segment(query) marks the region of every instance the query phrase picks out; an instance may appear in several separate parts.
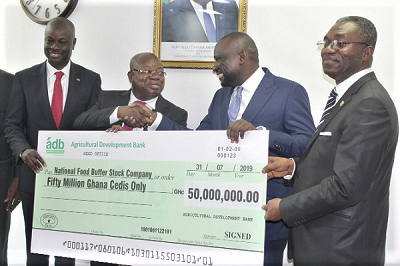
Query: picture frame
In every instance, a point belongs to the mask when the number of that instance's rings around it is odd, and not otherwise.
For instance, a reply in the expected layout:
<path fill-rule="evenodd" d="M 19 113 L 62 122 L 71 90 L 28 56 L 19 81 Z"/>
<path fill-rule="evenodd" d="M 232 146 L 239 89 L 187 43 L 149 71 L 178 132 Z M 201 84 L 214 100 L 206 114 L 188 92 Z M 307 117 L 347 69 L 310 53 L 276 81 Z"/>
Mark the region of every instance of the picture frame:
<path fill-rule="evenodd" d="M 204 12 L 198 9 L 197 12 L 209 13 L 214 16 L 214 33 L 216 37 L 214 41 L 209 41 L 203 38 L 208 38 L 203 26 L 199 21 L 198 15 L 194 12 L 192 4 L 189 0 L 154 0 L 154 18 L 153 41 L 153 53 L 159 57 L 162 63 L 165 68 L 211 69 L 215 62 L 213 56 L 214 47 L 220 38 L 233 31 L 247 32 L 247 18 L 248 0 L 210 0 L 215 11 L 208 11 Z M 183 31 L 181 25 L 186 27 Z M 179 7 L 181 4 L 186 6 Z M 205 24 L 203 18 L 203 25 Z M 186 14 L 183 13 L 187 10 Z"/>

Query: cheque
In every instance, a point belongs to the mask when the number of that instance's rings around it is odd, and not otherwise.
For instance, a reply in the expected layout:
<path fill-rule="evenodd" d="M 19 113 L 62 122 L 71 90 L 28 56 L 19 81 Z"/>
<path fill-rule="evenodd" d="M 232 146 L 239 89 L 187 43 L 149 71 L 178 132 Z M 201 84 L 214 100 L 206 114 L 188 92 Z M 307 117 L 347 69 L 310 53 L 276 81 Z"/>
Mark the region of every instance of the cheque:
<path fill-rule="evenodd" d="M 260 173 L 268 158 L 268 131 L 246 132 L 246 138 L 235 144 L 227 139 L 225 131 L 155 132 L 122 132 L 116 133 L 77 131 L 40 131 L 38 149 L 48 165 L 36 178 L 34 219 L 33 224 L 32 252 L 123 264 L 150 264 L 181 265 L 186 264 L 211 265 L 262 265 L 265 223 L 261 206 L 266 200 L 266 176 Z"/>

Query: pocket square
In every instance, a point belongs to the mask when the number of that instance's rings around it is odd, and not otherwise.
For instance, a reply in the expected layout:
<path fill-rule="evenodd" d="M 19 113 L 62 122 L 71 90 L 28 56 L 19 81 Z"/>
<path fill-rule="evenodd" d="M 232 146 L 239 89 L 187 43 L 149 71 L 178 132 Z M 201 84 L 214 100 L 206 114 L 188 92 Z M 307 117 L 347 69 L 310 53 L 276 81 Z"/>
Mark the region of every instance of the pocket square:
<path fill-rule="evenodd" d="M 330 132 L 320 132 L 320 134 L 318 135 L 323 136 L 332 136 L 332 133 Z"/>

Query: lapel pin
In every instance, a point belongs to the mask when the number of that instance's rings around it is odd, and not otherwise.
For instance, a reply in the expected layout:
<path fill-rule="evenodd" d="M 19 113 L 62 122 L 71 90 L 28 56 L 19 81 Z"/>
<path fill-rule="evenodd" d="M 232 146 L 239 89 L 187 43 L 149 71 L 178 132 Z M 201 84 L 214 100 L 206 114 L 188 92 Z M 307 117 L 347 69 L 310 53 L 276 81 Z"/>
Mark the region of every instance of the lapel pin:
<path fill-rule="evenodd" d="M 80 79 L 78 78 L 75 80 L 80 81 Z"/>
<path fill-rule="evenodd" d="M 341 107 L 344 103 L 344 101 L 341 101 L 340 106 Z"/>

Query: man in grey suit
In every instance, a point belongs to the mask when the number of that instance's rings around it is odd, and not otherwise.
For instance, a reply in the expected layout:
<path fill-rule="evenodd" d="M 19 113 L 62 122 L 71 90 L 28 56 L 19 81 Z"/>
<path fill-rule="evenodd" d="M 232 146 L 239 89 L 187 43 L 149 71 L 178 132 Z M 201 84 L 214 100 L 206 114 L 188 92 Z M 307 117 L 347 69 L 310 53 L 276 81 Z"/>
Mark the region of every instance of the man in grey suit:
<path fill-rule="evenodd" d="M 137 105 L 145 105 L 150 109 L 161 113 L 173 121 L 183 126 L 186 126 L 188 114 L 185 110 L 175 105 L 164 98 L 161 94 L 163 90 L 165 82 L 165 73 L 161 62 L 158 57 L 151 53 L 139 53 L 130 59 L 130 70 L 127 75 L 132 87 L 128 90 L 112 91 L 101 91 L 98 101 L 91 109 L 83 113 L 76 118 L 74 125 L 74 129 L 87 130 L 97 129 L 102 130 L 115 126 L 122 125 L 123 120 L 128 118 L 135 119 L 139 122 L 144 110 Z M 128 130 L 133 130 L 129 127 Z"/>
<path fill-rule="evenodd" d="M 38 130 L 71 130 L 74 121 L 77 116 L 94 105 L 101 90 L 101 80 L 98 74 L 71 62 L 70 58 L 76 42 L 74 25 L 68 19 L 60 17 L 50 21 L 45 28 L 44 49 L 47 61 L 16 73 L 11 93 L 12 104 L 8 105 L 5 123 L 5 136 L 18 163 L 17 169 L 19 180 L 19 188 L 21 195 L 25 226 L 27 257 L 27 265 L 49 265 L 48 256 L 30 253 L 31 244 L 33 209 L 34 203 L 35 175 L 46 167 L 46 163 L 37 151 Z M 74 265 L 74 259 L 56 257 L 54 265 Z"/>
<path fill-rule="evenodd" d="M 385 257 L 385 245 L 389 206 L 389 186 L 398 137 L 398 116 L 394 105 L 388 93 L 378 81 L 371 69 L 373 55 L 377 38 L 376 29 L 370 21 L 361 17 L 345 17 L 338 20 L 320 43 L 323 71 L 337 82 L 336 91 L 331 98 L 337 102 L 322 119 L 303 154 L 299 159 L 269 158 L 269 164 L 262 170 L 271 178 L 284 177 L 290 179 L 289 183 L 294 185 L 294 194 L 286 198 L 270 200 L 263 208 L 266 212 L 265 219 L 275 221 L 282 220 L 291 227 L 291 240 L 294 263 L 296 266 L 307 265 L 384 265 Z"/>
<path fill-rule="evenodd" d="M 0 100 L 0 266 L 7 266 L 7 257 L 8 237 L 10 226 L 10 213 L 19 203 L 19 193 L 15 186 L 18 184 L 18 178 L 14 178 L 14 165 L 11 150 L 5 140 L 4 135 L 3 124 L 5 119 L 6 111 L 9 101 L 14 75 L 6 72 L 0 69 L 0 91 L 1 95 Z"/>

